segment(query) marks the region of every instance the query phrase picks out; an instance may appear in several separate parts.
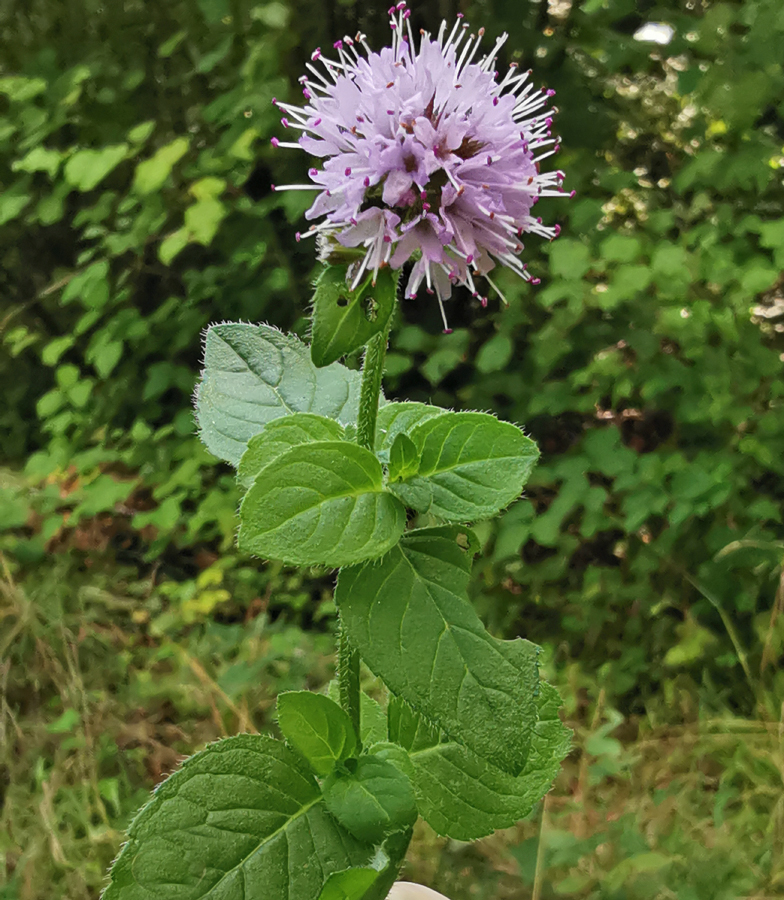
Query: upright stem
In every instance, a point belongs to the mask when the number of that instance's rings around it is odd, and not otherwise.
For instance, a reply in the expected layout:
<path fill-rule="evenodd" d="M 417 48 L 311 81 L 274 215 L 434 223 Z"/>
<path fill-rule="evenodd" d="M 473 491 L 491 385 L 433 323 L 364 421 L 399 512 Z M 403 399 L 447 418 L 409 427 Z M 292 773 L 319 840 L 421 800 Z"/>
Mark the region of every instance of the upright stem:
<path fill-rule="evenodd" d="M 360 735 L 360 660 L 359 653 L 351 647 L 347 636 L 341 622 L 339 629 L 338 658 L 338 665 L 337 670 L 340 706 L 348 713 L 359 741 Z"/>
<path fill-rule="evenodd" d="M 357 443 L 364 448 L 372 451 L 375 444 L 376 423 L 383 372 L 391 321 L 388 326 L 368 342 L 363 363 L 357 429 Z M 359 653 L 351 647 L 342 623 L 339 632 L 338 661 L 338 678 L 339 698 L 341 706 L 348 714 L 354 726 L 358 739 L 360 734 L 360 660 Z"/>
<path fill-rule="evenodd" d="M 389 325 L 382 332 L 376 335 L 368 342 L 363 363 L 361 387 L 357 428 L 357 443 L 361 446 L 372 451 L 374 447 L 378 407 L 389 332 Z"/>

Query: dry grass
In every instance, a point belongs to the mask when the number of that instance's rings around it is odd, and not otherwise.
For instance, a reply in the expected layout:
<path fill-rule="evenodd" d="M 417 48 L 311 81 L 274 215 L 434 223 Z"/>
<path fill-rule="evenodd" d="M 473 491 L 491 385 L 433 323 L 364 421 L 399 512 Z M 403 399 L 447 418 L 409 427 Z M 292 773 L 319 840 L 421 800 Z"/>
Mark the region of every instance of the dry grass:
<path fill-rule="evenodd" d="M 262 617 L 234 632 L 205 619 L 176 639 L 151 633 L 137 603 L 126 602 L 136 589 L 123 571 L 90 572 L 90 589 L 79 591 L 79 570 L 59 561 L 19 586 L 3 560 L 0 582 L 0 843 L 6 884 L 0 887 L 1 900 L 95 900 L 130 816 L 156 782 L 175 767 L 180 755 L 224 734 L 268 727 L 266 714 L 280 685 L 318 684 L 329 676 L 328 639 L 320 645 L 301 632 L 270 627 Z M 602 692 L 575 722 L 575 748 L 546 804 L 525 823 L 470 846 L 442 839 L 420 822 L 407 864 L 406 877 L 432 885 L 455 900 L 544 900 L 555 897 L 701 900 L 762 899 L 784 896 L 784 706 L 770 694 L 760 694 L 759 717 L 700 716 L 697 693 L 678 705 L 686 720 L 653 726 L 648 718 L 623 722 Z M 236 666 L 253 666 L 259 677 L 237 687 Z"/>

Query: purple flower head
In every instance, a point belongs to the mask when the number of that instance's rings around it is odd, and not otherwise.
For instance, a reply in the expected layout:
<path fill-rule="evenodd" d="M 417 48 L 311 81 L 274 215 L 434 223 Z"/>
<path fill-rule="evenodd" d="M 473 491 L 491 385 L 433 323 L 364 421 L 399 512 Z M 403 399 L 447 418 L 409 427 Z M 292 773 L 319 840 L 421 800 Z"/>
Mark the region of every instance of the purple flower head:
<path fill-rule="evenodd" d="M 286 114 L 283 125 L 303 132 L 296 143 L 273 140 L 275 146 L 303 149 L 323 161 L 321 168 L 310 168 L 311 184 L 279 186 L 275 189 L 319 190 L 306 218 L 323 220 L 301 236 L 317 236 L 328 244 L 361 249 L 364 254 L 352 275 L 352 289 L 371 271 L 374 278 L 385 265 L 398 270 L 409 259 L 415 260 L 404 294 L 412 298 L 424 282 L 429 293 L 436 292 L 441 311 L 454 283 L 465 285 L 486 306 L 487 298 L 478 292 L 475 277 L 482 276 L 502 296 L 488 275 L 498 262 L 534 283 L 520 259 L 523 233 L 530 232 L 554 239 L 561 229 L 545 225 L 531 212 L 539 197 L 563 194 L 563 172 L 540 172 L 540 162 L 558 151 L 559 139 L 551 135 L 553 109 L 546 108 L 554 91 L 536 90 L 529 80 L 530 72 L 519 72 L 514 63 L 501 80 L 493 65 L 507 34 L 501 36 L 489 54 L 474 62 L 485 29 L 470 35 L 460 16 L 449 34 L 444 21 L 435 40 L 422 31 L 417 50 L 405 2 L 390 9 L 393 46 L 372 53 L 362 34 L 335 43 L 337 59 L 328 58 L 316 49 L 301 81 L 306 102 L 302 108 L 274 101 Z"/>

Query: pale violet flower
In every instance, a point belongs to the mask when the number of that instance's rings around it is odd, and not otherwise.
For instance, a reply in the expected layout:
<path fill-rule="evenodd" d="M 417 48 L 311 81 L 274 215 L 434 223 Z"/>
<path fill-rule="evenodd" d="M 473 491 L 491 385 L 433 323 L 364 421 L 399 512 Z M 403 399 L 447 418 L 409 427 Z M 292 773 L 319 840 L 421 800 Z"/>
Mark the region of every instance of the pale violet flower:
<path fill-rule="evenodd" d="M 393 886 L 388 896 L 387 900 L 449 900 L 445 896 L 431 889 L 416 883 L 404 882 L 396 882 Z"/>
<path fill-rule="evenodd" d="M 405 2 L 391 8 L 392 46 L 373 53 L 361 34 L 335 43 L 335 59 L 316 50 L 301 81 L 306 103 L 301 107 L 274 101 L 284 113 L 283 125 L 303 132 L 296 142 L 271 141 L 276 146 L 301 149 L 324 162 L 308 171 L 312 184 L 278 186 L 274 189 L 319 190 L 305 218 L 324 220 L 301 235 L 359 250 L 360 260 L 351 273 L 351 288 L 386 266 L 397 269 L 414 259 L 405 294 L 412 298 L 424 282 L 429 293 L 436 292 L 441 311 L 454 283 L 465 285 L 486 305 L 474 279 L 481 275 L 498 291 L 488 275 L 499 262 L 536 284 L 519 258 L 524 233 L 531 232 L 553 240 L 561 229 L 544 224 L 532 211 L 539 197 L 563 194 L 563 172 L 540 172 L 540 164 L 559 150 L 558 138 L 551 135 L 553 110 L 547 107 L 553 92 L 535 88 L 528 72 L 520 72 L 514 63 L 500 79 L 493 64 L 508 35 L 501 35 L 490 53 L 475 62 L 484 29 L 472 35 L 460 16 L 451 31 L 444 21 L 435 39 L 424 30 L 415 41 Z"/>

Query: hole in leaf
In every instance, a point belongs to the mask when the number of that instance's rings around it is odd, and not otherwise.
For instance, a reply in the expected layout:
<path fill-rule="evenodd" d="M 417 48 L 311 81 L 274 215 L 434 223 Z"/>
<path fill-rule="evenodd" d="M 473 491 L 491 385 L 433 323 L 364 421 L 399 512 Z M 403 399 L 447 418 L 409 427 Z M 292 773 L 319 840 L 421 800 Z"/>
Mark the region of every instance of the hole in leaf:
<path fill-rule="evenodd" d="M 346 307 L 349 302 L 348 298 L 344 295 L 340 295 L 337 299 L 337 305 L 340 307 Z"/>

